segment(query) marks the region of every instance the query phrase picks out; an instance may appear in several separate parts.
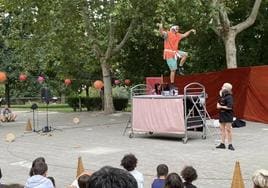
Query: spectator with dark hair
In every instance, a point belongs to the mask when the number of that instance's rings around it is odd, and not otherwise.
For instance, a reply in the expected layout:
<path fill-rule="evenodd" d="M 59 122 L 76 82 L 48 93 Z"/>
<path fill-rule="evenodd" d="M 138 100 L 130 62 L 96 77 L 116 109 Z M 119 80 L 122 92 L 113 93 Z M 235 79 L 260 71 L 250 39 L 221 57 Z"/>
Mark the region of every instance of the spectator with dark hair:
<path fill-rule="evenodd" d="M 170 173 L 166 178 L 165 187 L 163 188 L 184 188 L 183 182 L 182 181 L 180 177 L 177 173 Z"/>
<path fill-rule="evenodd" d="M 129 173 L 121 169 L 116 168 L 108 166 L 104 166 L 106 167 L 103 167 L 99 170 L 93 173 L 89 181 L 89 188 L 138 188 L 137 182 L 136 181 L 134 177 Z"/>
<path fill-rule="evenodd" d="M 2 174 L 1 169 L 0 167 L 0 180 L 2 178 Z M 1 185 L 1 181 L 0 183 Z"/>
<path fill-rule="evenodd" d="M 2 188 L 24 188 L 24 186 L 20 184 L 11 184 L 7 185 L 3 185 L 2 187 L 0 186 Z"/>
<path fill-rule="evenodd" d="M 135 155 L 131 154 L 126 154 L 128 155 L 125 155 L 121 161 L 121 166 L 123 166 L 129 173 L 133 175 L 137 182 L 138 186 L 138 188 L 143 188 L 144 183 L 144 179 L 143 174 L 138 171 L 135 169 L 137 165 L 137 157 L 136 159 Z"/>
<path fill-rule="evenodd" d="M 0 180 L 1 180 L 2 176 L 1 167 L 0 170 Z M 1 184 L 1 181 L 0 182 L 0 188 L 2 188 L 3 184 Z"/>
<path fill-rule="evenodd" d="M 157 178 L 155 179 L 154 180 L 151 187 L 154 188 L 164 188 L 165 184 L 165 180 L 167 175 L 168 175 L 168 166 L 165 164 L 161 164 L 157 166 Z"/>
<path fill-rule="evenodd" d="M 256 171 L 255 171 L 252 177 L 253 183 L 254 184 L 254 188 L 268 188 L 268 170 L 261 169 Z"/>
<path fill-rule="evenodd" d="M 78 182 L 79 188 L 89 188 L 89 184 L 90 176 L 89 174 L 85 174 L 81 175 L 78 179 Z"/>
<path fill-rule="evenodd" d="M 187 166 L 181 171 L 181 175 L 184 180 L 185 180 L 184 184 L 185 188 L 195 188 L 197 187 L 193 185 L 192 182 L 197 179 L 198 176 L 196 170 L 191 166 Z"/>
<path fill-rule="evenodd" d="M 71 187 L 80 188 L 79 183 L 80 182 L 78 182 L 80 177 L 83 176 L 85 176 L 81 179 L 79 180 L 82 181 L 80 183 L 84 184 L 82 182 L 86 182 L 86 179 L 92 175 L 92 173 L 88 171 L 85 171 L 81 174 L 72 182 Z"/>
<path fill-rule="evenodd" d="M 39 162 L 35 162 L 34 167 L 33 165 L 32 170 L 33 176 L 27 179 L 27 181 L 25 185 L 25 188 L 54 188 L 53 184 L 50 179 L 47 178 L 47 172 L 48 168 L 47 164 L 42 161 L 37 161 Z"/>
<path fill-rule="evenodd" d="M 35 159 L 32 163 L 31 170 L 30 168 L 29 176 L 33 176 L 34 175 L 33 172 L 33 168 L 37 162 L 41 162 L 45 163 L 45 158 L 43 157 L 39 157 Z"/>

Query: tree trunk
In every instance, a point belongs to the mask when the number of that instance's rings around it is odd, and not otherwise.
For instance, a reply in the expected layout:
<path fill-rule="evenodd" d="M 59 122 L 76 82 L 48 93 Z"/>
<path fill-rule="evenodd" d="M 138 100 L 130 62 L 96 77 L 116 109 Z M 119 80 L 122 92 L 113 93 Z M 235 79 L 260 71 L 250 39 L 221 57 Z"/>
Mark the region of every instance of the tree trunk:
<path fill-rule="evenodd" d="M 104 113 L 106 114 L 110 114 L 114 112 L 114 108 L 112 94 L 111 73 L 110 75 L 110 66 L 107 64 L 106 59 L 101 59 L 101 65 L 103 77 L 104 85 Z"/>
<path fill-rule="evenodd" d="M 237 68 L 237 63 L 236 50 L 237 52 L 235 41 L 236 35 L 234 31 L 230 30 L 229 30 L 225 38 L 224 39 L 225 48 L 226 54 L 226 61 L 228 70 L 230 68 Z"/>
<path fill-rule="evenodd" d="M 61 99 L 60 103 L 61 101 L 61 104 L 65 104 L 66 100 L 66 96 L 65 93 L 61 93 L 60 101 Z"/>

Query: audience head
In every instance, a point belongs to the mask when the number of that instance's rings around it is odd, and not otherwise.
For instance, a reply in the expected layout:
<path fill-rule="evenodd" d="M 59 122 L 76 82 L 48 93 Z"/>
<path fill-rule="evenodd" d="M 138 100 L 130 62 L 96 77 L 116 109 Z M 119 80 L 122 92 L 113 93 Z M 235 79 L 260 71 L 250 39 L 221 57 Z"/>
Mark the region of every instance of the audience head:
<path fill-rule="evenodd" d="M 30 170 L 29 175 L 31 176 L 35 175 L 33 173 L 33 167 L 34 167 L 36 163 L 41 161 L 41 162 L 45 163 L 45 158 L 43 157 L 39 157 L 37 158 L 32 162 L 32 166 Z"/>
<path fill-rule="evenodd" d="M 177 173 L 170 173 L 166 178 L 165 184 L 165 188 L 183 188 L 184 186 L 182 181 L 180 177 Z"/>
<path fill-rule="evenodd" d="M 190 183 L 195 180 L 196 180 L 198 176 L 196 170 L 191 166 L 187 166 L 181 171 L 181 175 L 184 180 L 189 183 Z"/>
<path fill-rule="evenodd" d="M 41 161 L 38 162 L 37 161 L 32 169 L 33 175 L 39 175 L 46 176 L 46 175 L 48 168 L 47 164 Z"/>
<path fill-rule="evenodd" d="M 7 185 L 1 185 L 1 188 L 24 188 L 24 185 L 16 184 L 11 184 Z"/>
<path fill-rule="evenodd" d="M 90 176 L 88 174 L 84 174 L 82 175 L 78 178 L 78 182 L 79 188 L 89 188 L 89 184 Z"/>
<path fill-rule="evenodd" d="M 268 170 L 261 169 L 256 171 L 255 171 L 252 178 L 254 184 L 254 188 L 268 188 Z"/>
<path fill-rule="evenodd" d="M 54 177 L 52 177 L 50 176 L 46 178 L 50 179 L 54 187 L 56 187 L 55 181 Z"/>
<path fill-rule="evenodd" d="M 104 166 L 106 167 L 103 167 L 99 170 L 92 174 L 92 175 L 90 178 L 89 184 L 89 188 L 138 188 L 137 182 L 136 181 L 134 177 L 128 172 L 122 169 L 120 169 L 108 166 Z"/>
<path fill-rule="evenodd" d="M 128 155 L 125 155 L 121 161 L 121 166 L 123 166 L 127 171 L 131 171 L 134 170 L 137 164 L 137 157 L 136 159 L 135 155 L 131 154 L 126 154 Z"/>
<path fill-rule="evenodd" d="M 157 166 L 157 177 L 159 178 L 161 176 L 165 176 L 165 178 L 168 174 L 168 166 L 165 164 L 161 164 Z"/>

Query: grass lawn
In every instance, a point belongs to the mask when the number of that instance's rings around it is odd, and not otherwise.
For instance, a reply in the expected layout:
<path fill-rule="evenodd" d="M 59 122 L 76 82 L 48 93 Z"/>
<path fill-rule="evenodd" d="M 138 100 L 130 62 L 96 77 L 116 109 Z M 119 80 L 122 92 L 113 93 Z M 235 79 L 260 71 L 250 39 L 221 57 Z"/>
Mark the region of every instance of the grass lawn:
<path fill-rule="evenodd" d="M 48 108 L 48 111 L 52 111 L 65 112 L 73 112 L 73 109 L 72 108 L 67 105 L 69 104 L 49 104 L 47 105 L 43 103 L 37 104 L 38 106 L 38 110 L 41 111 L 46 111 L 46 108 Z M 31 106 L 33 105 L 29 104 L 26 104 L 24 105 L 11 105 L 11 109 L 15 111 L 20 111 L 31 110 Z"/>

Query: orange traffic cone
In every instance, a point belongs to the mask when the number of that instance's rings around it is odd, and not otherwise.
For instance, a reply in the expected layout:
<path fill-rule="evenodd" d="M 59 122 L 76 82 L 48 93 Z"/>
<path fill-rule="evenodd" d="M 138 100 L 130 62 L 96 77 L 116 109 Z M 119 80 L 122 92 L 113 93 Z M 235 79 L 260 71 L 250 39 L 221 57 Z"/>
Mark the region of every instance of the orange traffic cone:
<path fill-rule="evenodd" d="M 75 177 L 79 177 L 79 175 L 80 175 L 84 172 L 84 168 L 81 156 L 79 158 L 78 156 L 78 161 L 77 172 L 77 176 Z"/>
<path fill-rule="evenodd" d="M 244 183 L 241 172 L 239 161 L 237 161 L 235 165 L 235 167 L 232 181 L 231 188 L 242 188 L 246 187 L 244 185 Z"/>
<path fill-rule="evenodd" d="M 29 118 L 27 124 L 25 128 L 25 132 L 32 132 L 32 126 L 31 121 Z"/>

